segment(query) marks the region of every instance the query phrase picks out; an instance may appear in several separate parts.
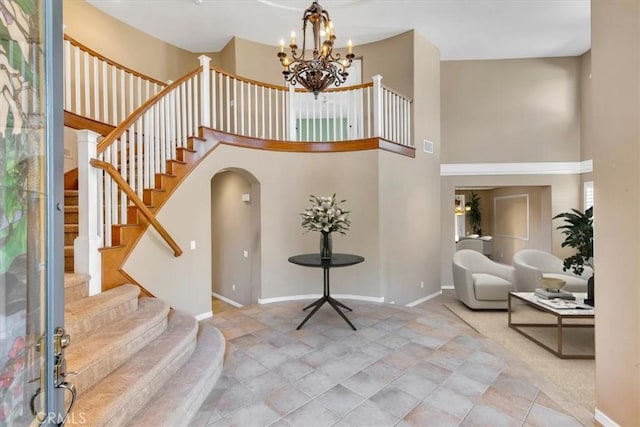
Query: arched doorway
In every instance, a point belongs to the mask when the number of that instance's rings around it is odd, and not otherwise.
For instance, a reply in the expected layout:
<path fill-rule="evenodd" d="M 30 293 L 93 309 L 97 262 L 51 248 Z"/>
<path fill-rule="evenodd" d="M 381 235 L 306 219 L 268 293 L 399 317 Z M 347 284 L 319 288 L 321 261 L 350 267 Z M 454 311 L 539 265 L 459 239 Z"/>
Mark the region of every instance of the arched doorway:
<path fill-rule="evenodd" d="M 212 294 L 221 300 L 235 306 L 257 303 L 260 296 L 261 280 L 260 186 L 258 180 L 250 173 L 244 169 L 229 168 L 216 173 L 211 180 L 211 194 Z"/>

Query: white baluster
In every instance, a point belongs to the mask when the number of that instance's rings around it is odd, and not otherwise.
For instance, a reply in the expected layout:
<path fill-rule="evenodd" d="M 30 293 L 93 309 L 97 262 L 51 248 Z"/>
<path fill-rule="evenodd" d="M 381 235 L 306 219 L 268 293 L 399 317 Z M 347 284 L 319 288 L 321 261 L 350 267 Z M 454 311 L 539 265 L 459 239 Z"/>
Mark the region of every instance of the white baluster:
<path fill-rule="evenodd" d="M 233 116 L 233 132 L 234 134 L 238 134 L 238 107 L 237 84 L 237 79 L 233 78 L 233 94 L 232 98 Z"/>
<path fill-rule="evenodd" d="M 224 89 L 225 80 L 226 76 L 220 74 L 218 81 L 218 87 L 219 109 L 218 107 L 219 115 L 219 125 L 221 130 L 227 129 L 224 127 L 225 121 L 225 115 L 227 112 L 224 107 L 224 102 L 226 95 Z"/>
<path fill-rule="evenodd" d="M 93 77 L 92 82 L 93 90 L 94 112 L 93 118 L 97 120 L 101 120 L 100 104 L 99 91 L 99 65 L 97 57 L 93 57 L 92 65 L 93 71 Z"/>
<path fill-rule="evenodd" d="M 118 119 L 117 86 L 117 69 L 112 67 L 111 68 L 111 83 L 112 95 L 111 99 L 112 111 L 112 119 L 110 123 L 113 125 L 119 123 Z"/>
<path fill-rule="evenodd" d="M 261 138 L 265 138 L 266 137 L 265 132 L 266 128 L 265 127 L 265 118 L 266 114 L 265 107 L 265 88 L 263 85 L 261 88 L 261 109 L 260 107 L 262 125 L 261 128 L 261 132 L 260 136 Z"/>
<path fill-rule="evenodd" d="M 238 108 L 238 103 L 236 102 L 237 111 L 237 115 L 239 115 L 240 121 L 240 135 L 246 135 L 245 132 L 245 116 L 244 111 L 245 113 L 244 100 L 244 83 L 245 82 L 241 81 L 239 82 L 240 88 L 240 104 Z"/>
<path fill-rule="evenodd" d="M 192 86 L 190 81 L 186 82 L 187 96 L 187 135 L 193 135 L 193 130 L 192 126 L 193 122 L 192 119 L 193 115 L 192 98 Z"/>
<path fill-rule="evenodd" d="M 378 137 L 382 137 L 383 116 L 382 115 L 383 111 L 382 107 L 383 97 L 381 80 L 382 82 L 382 75 L 376 75 L 372 77 L 373 83 L 373 136 Z"/>
<path fill-rule="evenodd" d="M 254 100 L 255 104 L 255 115 L 254 113 L 255 126 L 254 124 L 255 131 L 253 136 L 258 137 L 260 136 L 259 127 L 259 92 L 260 88 L 258 85 L 254 85 L 255 91 L 254 90 L 255 94 Z"/>
<path fill-rule="evenodd" d="M 272 93 L 273 89 L 269 87 L 268 92 L 268 104 L 269 108 L 268 115 L 268 126 L 269 132 L 268 137 L 269 139 L 273 139 L 273 122 L 272 118 L 273 114 L 272 115 L 273 109 Z"/>
<path fill-rule="evenodd" d="M 210 116 L 211 118 L 211 111 L 210 107 L 211 103 L 210 94 L 210 63 L 211 59 L 205 55 L 198 56 L 202 68 L 201 77 L 201 94 L 200 105 L 201 119 L 200 124 L 206 127 L 210 127 L 211 123 Z"/>
<path fill-rule="evenodd" d="M 211 116 L 212 120 L 211 125 L 213 129 L 217 129 L 217 112 L 216 103 L 218 95 L 217 91 L 216 78 L 217 74 L 214 70 L 210 70 L 211 78 L 211 88 L 212 92 L 211 97 L 211 105 L 212 109 Z"/>
<path fill-rule="evenodd" d="M 286 140 L 293 141 L 297 141 L 296 134 L 296 125 L 297 113 L 296 109 L 297 107 L 295 89 L 293 85 L 289 85 L 288 92 L 288 107 L 287 112 L 288 118 L 287 120 L 289 124 L 288 129 L 288 136 L 285 137 Z"/>
<path fill-rule="evenodd" d="M 81 96 L 81 80 L 80 53 L 80 49 L 74 46 L 74 76 L 75 102 L 73 108 L 74 112 L 81 115 L 82 114 L 81 107 L 82 109 Z"/>
<path fill-rule="evenodd" d="M 97 145 L 99 134 L 88 130 L 76 131 L 78 146 L 78 226 L 79 234 L 74 241 L 74 272 L 90 275 L 89 284 L 89 296 L 101 293 L 101 256 L 99 251 L 101 240 L 98 233 L 98 214 L 99 204 L 97 188 L 98 182 L 98 171 L 89 164 L 90 160 L 96 157 Z"/>
<path fill-rule="evenodd" d="M 180 91 L 181 105 L 180 114 L 182 134 L 185 141 L 188 136 L 187 123 L 187 109 L 186 88 L 186 84 L 184 81 L 180 86 Z"/>
<path fill-rule="evenodd" d="M 108 76 L 108 72 L 107 63 L 101 60 L 102 68 L 102 77 L 101 81 L 102 91 L 102 101 L 103 105 L 102 108 L 101 121 L 106 122 L 104 123 L 109 123 L 109 99 Z"/>
<path fill-rule="evenodd" d="M 68 111 L 74 111 L 72 105 L 71 86 L 72 88 L 71 78 L 72 74 L 71 63 L 71 44 L 68 40 L 64 40 L 64 79 L 65 101 L 65 109 Z"/>
<path fill-rule="evenodd" d="M 148 111 L 144 113 L 143 117 L 143 154 L 144 152 L 143 160 L 144 164 L 143 165 L 144 172 L 143 187 L 146 188 L 150 188 L 151 178 L 150 167 L 150 158 L 152 154 L 150 152 L 150 139 L 149 131 L 150 133 L 149 120 L 149 113 Z"/>
<path fill-rule="evenodd" d="M 128 178 L 129 174 L 129 169 L 132 165 L 127 164 L 127 151 L 130 144 L 129 141 L 130 141 L 132 129 L 130 128 L 122 134 L 120 142 L 120 172 L 125 182 L 129 182 Z M 122 191 L 120 191 L 120 211 L 118 219 L 120 224 L 127 224 L 126 217 L 126 209 L 128 202 L 126 194 Z"/>
<path fill-rule="evenodd" d="M 227 132 L 231 132 L 231 100 L 230 77 L 227 75 L 225 75 L 225 84 L 226 92 L 225 90 L 226 108 L 225 107 L 226 115 L 226 126 L 224 130 Z"/>
<path fill-rule="evenodd" d="M 126 108 L 126 99 L 125 94 L 126 82 L 125 73 L 124 69 L 121 69 L 119 75 L 120 86 L 118 99 L 120 100 L 120 116 L 119 121 L 123 121 L 127 117 Z"/>

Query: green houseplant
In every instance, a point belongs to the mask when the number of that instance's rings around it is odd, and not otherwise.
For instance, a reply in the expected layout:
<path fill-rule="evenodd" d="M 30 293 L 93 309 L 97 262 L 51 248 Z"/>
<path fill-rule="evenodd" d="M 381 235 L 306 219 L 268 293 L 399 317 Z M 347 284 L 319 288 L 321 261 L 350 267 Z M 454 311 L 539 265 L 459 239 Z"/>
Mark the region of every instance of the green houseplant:
<path fill-rule="evenodd" d="M 557 228 L 565 235 L 565 239 L 561 246 L 574 248 L 577 253 L 563 260 L 564 270 L 572 270 L 575 274 L 580 275 L 584 272 L 585 265 L 594 270 L 593 257 L 593 206 L 583 212 L 573 208 L 571 212 L 560 213 L 552 218 L 555 219 L 564 219 L 565 223 Z M 593 288 L 594 276 L 589 277 L 588 286 L 588 297 L 586 303 L 592 305 L 594 301 Z"/>
<path fill-rule="evenodd" d="M 471 194 L 471 200 L 465 204 L 465 207 L 468 208 L 469 218 L 469 222 L 471 227 L 474 234 L 482 235 L 481 222 L 482 224 L 482 215 L 480 209 L 479 202 L 480 204 L 480 198 L 477 193 L 473 192 Z"/>

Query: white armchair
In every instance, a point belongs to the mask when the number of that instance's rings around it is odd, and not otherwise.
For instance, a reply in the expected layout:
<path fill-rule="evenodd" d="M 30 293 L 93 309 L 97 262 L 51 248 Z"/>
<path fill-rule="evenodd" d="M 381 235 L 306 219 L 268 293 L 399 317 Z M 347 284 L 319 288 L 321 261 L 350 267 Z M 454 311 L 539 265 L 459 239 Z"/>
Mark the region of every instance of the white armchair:
<path fill-rule="evenodd" d="M 473 250 L 461 250 L 454 254 L 452 265 L 454 284 L 457 296 L 464 304 L 473 309 L 507 309 L 508 295 L 513 289 L 513 267 L 498 263 L 491 260 L 481 253 Z"/>
<path fill-rule="evenodd" d="M 525 292 L 532 292 L 537 288 L 542 288 L 540 280 L 543 277 L 563 279 L 567 283 L 563 289 L 569 292 L 587 292 L 587 281 L 593 275 L 593 271 L 590 267 L 585 266 L 583 274 L 579 276 L 574 274 L 571 270 L 563 271 L 563 261 L 559 258 L 547 252 L 533 249 L 520 250 L 513 258 L 513 263 L 515 270 L 515 286 L 518 291 Z"/>

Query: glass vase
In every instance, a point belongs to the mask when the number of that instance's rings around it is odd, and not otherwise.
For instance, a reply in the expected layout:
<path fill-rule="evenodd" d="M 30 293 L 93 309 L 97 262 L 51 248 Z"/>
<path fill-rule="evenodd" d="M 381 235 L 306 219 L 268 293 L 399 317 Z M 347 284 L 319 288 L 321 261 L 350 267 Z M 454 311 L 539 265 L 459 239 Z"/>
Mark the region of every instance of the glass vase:
<path fill-rule="evenodd" d="M 321 259 L 331 259 L 332 255 L 332 242 L 331 233 L 327 232 L 321 232 L 320 241 L 320 255 Z"/>

